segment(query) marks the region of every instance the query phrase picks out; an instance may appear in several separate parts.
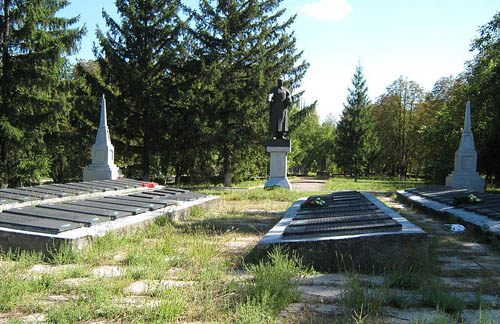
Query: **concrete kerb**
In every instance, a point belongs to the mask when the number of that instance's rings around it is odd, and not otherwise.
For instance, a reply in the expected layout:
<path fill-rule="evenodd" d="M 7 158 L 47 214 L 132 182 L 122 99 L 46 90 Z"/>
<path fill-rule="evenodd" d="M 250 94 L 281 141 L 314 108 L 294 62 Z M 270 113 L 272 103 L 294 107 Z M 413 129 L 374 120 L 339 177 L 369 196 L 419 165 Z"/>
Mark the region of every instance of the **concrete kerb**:
<path fill-rule="evenodd" d="M 209 208 L 219 203 L 221 197 L 215 196 L 209 196 L 192 201 L 179 202 L 175 205 L 170 206 L 157 210 L 136 215 L 129 216 L 110 221 L 97 224 L 90 227 L 85 227 L 57 234 L 38 233 L 8 228 L 0 227 L 0 245 L 4 250 L 13 249 L 17 249 L 35 251 L 40 251 L 46 254 L 59 247 L 63 244 L 69 244 L 72 249 L 79 250 L 86 248 L 94 237 L 100 237 L 111 231 L 122 231 L 131 233 L 139 229 L 145 228 L 160 216 L 169 215 L 173 221 L 178 221 L 187 219 L 191 213 L 192 208 L 199 205 L 203 208 Z"/>
<path fill-rule="evenodd" d="M 398 191 L 397 194 L 399 198 L 416 207 L 435 214 L 443 216 L 456 218 L 467 224 L 475 226 L 485 233 L 500 239 L 500 221 L 492 219 L 484 215 L 466 211 L 466 210 L 438 202 L 415 194 L 404 191 Z"/>
<path fill-rule="evenodd" d="M 427 260 L 427 233 L 423 230 L 395 212 L 384 204 L 368 193 L 361 193 L 371 202 L 402 225 L 402 231 L 342 235 L 320 234 L 286 238 L 282 234 L 306 198 L 299 199 L 285 212 L 284 216 L 262 239 L 258 244 L 255 252 L 257 256 L 261 256 L 268 252 L 276 245 L 281 245 L 296 251 L 303 259 L 304 264 L 313 265 L 315 269 L 323 271 L 339 271 L 343 265 L 347 267 L 354 266 L 368 271 L 377 270 L 382 271 L 389 267 L 402 265 L 407 266 L 420 266 Z"/>

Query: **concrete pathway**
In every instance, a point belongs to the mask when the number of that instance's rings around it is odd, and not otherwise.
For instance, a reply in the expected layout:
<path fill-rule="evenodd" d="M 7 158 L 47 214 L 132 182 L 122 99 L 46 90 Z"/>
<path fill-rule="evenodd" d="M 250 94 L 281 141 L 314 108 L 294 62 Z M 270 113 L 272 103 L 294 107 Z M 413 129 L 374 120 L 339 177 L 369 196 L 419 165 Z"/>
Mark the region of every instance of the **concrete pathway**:
<path fill-rule="evenodd" d="M 326 185 L 327 181 L 313 177 L 298 177 L 291 181 L 292 185 L 292 190 L 301 192 L 308 191 L 326 191 Z"/>

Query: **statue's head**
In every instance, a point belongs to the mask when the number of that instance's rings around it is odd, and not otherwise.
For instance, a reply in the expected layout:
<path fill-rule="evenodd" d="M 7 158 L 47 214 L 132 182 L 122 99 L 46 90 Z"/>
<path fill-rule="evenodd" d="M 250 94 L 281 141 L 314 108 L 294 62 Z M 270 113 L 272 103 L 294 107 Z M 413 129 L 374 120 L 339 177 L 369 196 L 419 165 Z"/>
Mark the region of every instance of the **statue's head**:
<path fill-rule="evenodd" d="M 279 87 L 283 86 L 284 81 L 283 78 L 278 78 L 277 82 L 278 80 L 278 86 L 281 86 Z"/>

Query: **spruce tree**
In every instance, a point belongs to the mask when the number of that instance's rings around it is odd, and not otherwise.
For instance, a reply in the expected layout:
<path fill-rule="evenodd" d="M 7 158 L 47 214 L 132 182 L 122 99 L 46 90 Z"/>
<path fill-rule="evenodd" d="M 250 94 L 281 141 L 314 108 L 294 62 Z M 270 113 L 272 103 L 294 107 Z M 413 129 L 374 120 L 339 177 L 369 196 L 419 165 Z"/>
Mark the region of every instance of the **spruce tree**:
<path fill-rule="evenodd" d="M 57 131 L 58 122 L 65 118 L 69 109 L 65 99 L 66 89 L 62 78 L 66 62 L 65 55 L 70 54 L 76 49 L 79 41 L 85 32 L 84 28 L 69 28 L 78 21 L 78 17 L 70 18 L 61 18 L 54 15 L 69 4 L 67 0 L 2 0 L 0 4 L 0 26 L 1 32 L 0 45 L 1 49 L 0 56 L 0 181 L 3 185 L 18 185 L 24 182 L 37 180 L 42 176 L 49 175 L 50 161 L 44 138 Z"/>
<path fill-rule="evenodd" d="M 121 21 L 115 21 L 105 12 L 102 12 L 109 30 L 106 34 L 98 29 L 97 35 L 100 45 L 96 52 L 104 85 L 110 93 L 110 111 L 113 110 L 117 113 L 110 112 L 111 121 L 109 125 L 114 125 L 113 134 L 117 143 L 117 149 L 121 147 L 123 154 L 128 154 L 131 159 L 139 160 L 141 170 L 128 170 L 129 175 L 138 176 L 149 179 L 153 155 L 167 149 L 162 145 L 169 132 L 169 127 L 181 123 L 183 120 L 172 120 L 171 109 L 178 89 L 175 84 L 179 61 L 185 57 L 181 44 L 181 37 L 186 25 L 179 15 L 182 6 L 180 0 L 117 0 L 116 5 Z"/>
<path fill-rule="evenodd" d="M 267 95 L 270 89 L 275 86 L 278 78 L 284 75 L 286 86 L 292 91 L 298 88 L 308 66 L 306 62 L 299 62 L 302 54 L 295 49 L 296 40 L 290 29 L 296 16 L 286 18 L 284 9 L 278 8 L 282 0 L 202 0 L 195 16 L 196 26 L 192 31 L 197 44 L 194 54 L 200 62 L 204 87 L 204 115 L 208 118 L 214 140 L 213 147 L 221 162 L 225 186 L 231 186 L 233 173 L 239 165 L 250 159 L 265 160 L 264 142 L 269 136 L 269 107 L 267 101 Z"/>
<path fill-rule="evenodd" d="M 370 135 L 370 125 L 368 111 L 370 103 L 368 96 L 368 90 L 361 65 L 358 65 L 352 79 L 352 88 L 348 90 L 349 94 L 340 120 L 337 126 L 337 135 L 335 139 L 335 149 L 334 162 L 345 172 L 349 172 L 354 176 L 355 182 L 364 169 L 370 152 L 374 143 L 369 141 Z"/>

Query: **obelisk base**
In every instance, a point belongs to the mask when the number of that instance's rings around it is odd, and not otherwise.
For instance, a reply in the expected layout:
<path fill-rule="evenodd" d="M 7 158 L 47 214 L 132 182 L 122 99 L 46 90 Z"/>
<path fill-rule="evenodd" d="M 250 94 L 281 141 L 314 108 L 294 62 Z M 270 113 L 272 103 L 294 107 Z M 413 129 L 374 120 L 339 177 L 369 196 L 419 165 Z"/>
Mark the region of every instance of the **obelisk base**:
<path fill-rule="evenodd" d="M 480 176 L 476 171 L 474 174 L 457 174 L 453 172 L 446 177 L 446 185 L 455 188 L 463 188 L 473 190 L 479 193 L 485 193 L 485 179 Z"/>
<path fill-rule="evenodd" d="M 109 180 L 115 180 L 121 178 L 122 176 L 120 169 L 115 165 L 109 166 L 111 165 L 92 165 L 92 164 L 83 170 L 83 181 Z"/>
<path fill-rule="evenodd" d="M 291 152 L 291 141 L 287 139 L 271 139 L 266 141 L 267 152 L 270 152 L 270 175 L 266 183 L 266 186 L 276 185 L 285 188 L 292 190 L 292 186 L 290 182 L 287 177 L 287 153 Z"/>

